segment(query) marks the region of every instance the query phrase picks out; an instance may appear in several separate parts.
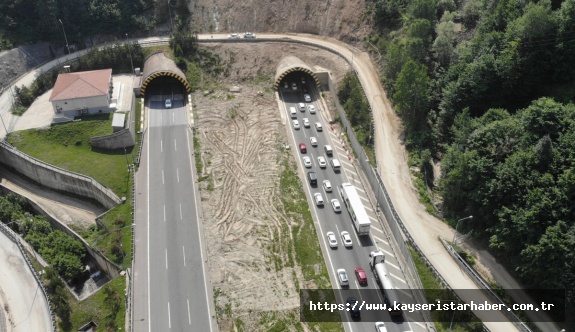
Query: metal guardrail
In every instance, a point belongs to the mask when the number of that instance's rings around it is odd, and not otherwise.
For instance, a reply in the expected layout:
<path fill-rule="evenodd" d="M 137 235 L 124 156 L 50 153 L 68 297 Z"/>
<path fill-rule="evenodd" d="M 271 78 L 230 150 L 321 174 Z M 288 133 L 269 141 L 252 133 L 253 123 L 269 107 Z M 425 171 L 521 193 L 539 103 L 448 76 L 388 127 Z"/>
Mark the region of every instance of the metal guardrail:
<path fill-rule="evenodd" d="M 48 304 L 48 308 L 51 319 L 52 325 L 52 331 L 56 332 L 57 330 L 56 320 L 54 315 L 51 301 L 49 296 L 37 272 L 33 266 L 28 256 L 19 239 L 18 235 L 14 233 L 14 231 L 4 224 L 0 222 L 0 231 L 1 231 L 16 244 L 19 250 L 24 258 L 34 277 L 38 285 L 45 297 Z"/>

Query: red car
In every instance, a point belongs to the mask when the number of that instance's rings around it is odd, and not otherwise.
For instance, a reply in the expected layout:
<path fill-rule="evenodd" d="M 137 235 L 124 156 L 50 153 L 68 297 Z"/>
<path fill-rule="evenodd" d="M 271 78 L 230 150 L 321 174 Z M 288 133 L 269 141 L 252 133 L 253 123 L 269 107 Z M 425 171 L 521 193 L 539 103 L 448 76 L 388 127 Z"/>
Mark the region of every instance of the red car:
<path fill-rule="evenodd" d="M 363 285 L 367 285 L 367 277 L 365 272 L 362 267 L 357 267 L 355 270 L 355 274 L 358 280 L 359 284 Z"/>
<path fill-rule="evenodd" d="M 303 153 L 307 153 L 307 149 L 305 144 L 304 143 L 300 143 L 299 146 L 300 152 Z"/>

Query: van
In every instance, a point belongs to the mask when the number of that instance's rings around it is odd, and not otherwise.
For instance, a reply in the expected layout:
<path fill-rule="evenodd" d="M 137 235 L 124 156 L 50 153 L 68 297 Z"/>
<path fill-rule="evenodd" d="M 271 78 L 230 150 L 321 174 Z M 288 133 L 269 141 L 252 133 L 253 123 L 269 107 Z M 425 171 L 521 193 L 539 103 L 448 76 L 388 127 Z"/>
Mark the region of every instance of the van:
<path fill-rule="evenodd" d="M 333 156 L 333 150 L 331 146 L 329 145 L 325 145 L 324 150 L 327 156 Z"/>
<path fill-rule="evenodd" d="M 297 116 L 297 112 L 295 107 L 289 107 L 290 116 L 293 118 L 296 118 Z"/>
<path fill-rule="evenodd" d="M 317 176 L 315 172 L 307 172 L 308 180 L 311 186 L 317 186 Z"/>
<path fill-rule="evenodd" d="M 341 167 L 341 166 L 340 162 L 336 159 L 332 159 L 331 158 L 330 163 L 332 167 L 335 172 L 339 172 Z"/>

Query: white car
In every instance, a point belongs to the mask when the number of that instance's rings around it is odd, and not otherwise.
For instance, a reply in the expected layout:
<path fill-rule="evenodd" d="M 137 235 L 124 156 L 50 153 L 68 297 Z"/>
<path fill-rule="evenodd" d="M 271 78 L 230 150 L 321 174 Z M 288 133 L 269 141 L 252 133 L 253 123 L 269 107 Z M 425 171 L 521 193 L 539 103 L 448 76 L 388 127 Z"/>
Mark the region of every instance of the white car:
<path fill-rule="evenodd" d="M 314 114 L 316 113 L 315 106 L 313 105 L 308 105 L 308 110 L 310 114 Z"/>
<path fill-rule="evenodd" d="M 305 128 L 309 128 L 310 126 L 310 122 L 308 118 L 303 118 L 303 125 Z"/>
<path fill-rule="evenodd" d="M 240 35 L 238 34 L 231 34 L 229 37 L 229 39 L 239 39 L 240 37 Z"/>
<path fill-rule="evenodd" d="M 315 201 L 317 206 L 322 206 L 324 205 L 324 201 L 322 196 L 321 193 L 315 193 L 314 196 Z"/>
<path fill-rule="evenodd" d="M 323 183 L 323 187 L 326 192 L 332 192 L 332 187 L 330 181 L 331 180 L 324 180 Z"/>
<path fill-rule="evenodd" d="M 323 130 L 322 126 L 320 122 L 316 122 L 315 125 L 316 130 L 319 132 L 321 132 Z"/>
<path fill-rule="evenodd" d="M 293 82 L 292 85 L 292 90 L 296 91 L 297 90 L 297 86 L 295 82 Z"/>
<path fill-rule="evenodd" d="M 338 245 L 337 239 L 335 235 L 335 233 L 330 231 L 331 232 L 327 232 L 326 234 L 329 245 L 332 248 L 336 248 Z"/>
<path fill-rule="evenodd" d="M 311 98 L 309 94 L 304 94 L 304 100 L 307 102 L 311 102 Z"/>
<path fill-rule="evenodd" d="M 251 32 L 247 32 L 244 34 L 244 38 L 256 38 L 256 35 L 253 33 Z"/>
<path fill-rule="evenodd" d="M 284 89 L 289 89 L 289 85 L 288 82 L 284 82 Z"/>
<path fill-rule="evenodd" d="M 165 104 L 165 108 L 168 109 L 172 108 L 172 103 L 171 99 L 166 99 Z"/>
<path fill-rule="evenodd" d="M 298 103 L 299 110 L 302 112 L 305 112 L 305 104 L 303 103 Z"/>
<path fill-rule="evenodd" d="M 318 164 L 320 168 L 326 168 L 327 163 L 326 162 L 325 158 L 322 156 L 320 156 L 316 159 L 318 160 Z"/>
<path fill-rule="evenodd" d="M 375 328 L 376 332 L 387 332 L 387 329 L 384 322 L 376 322 L 375 324 Z"/>
<path fill-rule="evenodd" d="M 316 137 L 310 137 L 310 140 L 311 146 L 316 147 L 317 145 L 317 141 Z"/>
<path fill-rule="evenodd" d="M 295 130 L 300 129 L 300 125 L 298 120 L 292 120 L 292 123 Z"/>
<path fill-rule="evenodd" d="M 335 213 L 340 213 L 341 211 L 341 206 L 338 200 L 339 199 L 332 199 L 331 202 L 332 207 Z"/>
<path fill-rule="evenodd" d="M 304 166 L 307 168 L 311 168 L 312 167 L 312 163 L 310 157 L 308 156 L 304 156 L 303 159 Z"/>
<path fill-rule="evenodd" d="M 338 269 L 337 272 L 338 278 L 341 286 L 349 286 L 349 281 L 348 276 L 345 270 L 346 269 Z"/>
<path fill-rule="evenodd" d="M 350 234 L 346 231 L 342 231 L 341 234 L 342 241 L 345 247 L 351 247 L 353 246 Z"/>

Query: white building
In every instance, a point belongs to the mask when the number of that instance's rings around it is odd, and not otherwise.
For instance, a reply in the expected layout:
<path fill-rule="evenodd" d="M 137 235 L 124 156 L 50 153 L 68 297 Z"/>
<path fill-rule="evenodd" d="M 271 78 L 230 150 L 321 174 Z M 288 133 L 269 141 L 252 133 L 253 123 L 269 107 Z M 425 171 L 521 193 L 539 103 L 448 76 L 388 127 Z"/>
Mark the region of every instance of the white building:
<path fill-rule="evenodd" d="M 112 97 L 113 92 L 112 69 L 105 69 L 91 71 L 59 74 L 49 100 L 53 106 L 55 114 L 55 118 L 65 118 L 72 119 L 76 116 L 80 115 L 112 112 L 116 110 L 116 102 Z"/>

